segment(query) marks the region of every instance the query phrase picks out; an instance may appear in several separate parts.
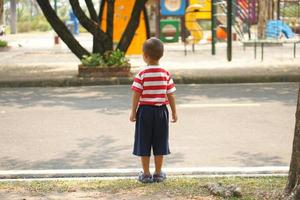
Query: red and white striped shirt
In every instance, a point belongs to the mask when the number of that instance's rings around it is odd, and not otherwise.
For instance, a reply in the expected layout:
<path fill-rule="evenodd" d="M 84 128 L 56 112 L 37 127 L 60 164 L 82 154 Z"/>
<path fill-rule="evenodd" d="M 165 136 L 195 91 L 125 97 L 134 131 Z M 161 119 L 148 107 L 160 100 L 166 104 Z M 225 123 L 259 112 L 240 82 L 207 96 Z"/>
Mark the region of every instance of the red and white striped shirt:
<path fill-rule="evenodd" d="M 176 90 L 174 83 L 169 72 L 159 66 L 146 66 L 139 72 L 137 74 L 134 79 L 134 81 L 131 87 L 131 89 L 141 94 L 140 100 L 139 101 L 139 105 L 152 105 L 159 106 L 168 104 L 167 94 L 174 93 Z"/>

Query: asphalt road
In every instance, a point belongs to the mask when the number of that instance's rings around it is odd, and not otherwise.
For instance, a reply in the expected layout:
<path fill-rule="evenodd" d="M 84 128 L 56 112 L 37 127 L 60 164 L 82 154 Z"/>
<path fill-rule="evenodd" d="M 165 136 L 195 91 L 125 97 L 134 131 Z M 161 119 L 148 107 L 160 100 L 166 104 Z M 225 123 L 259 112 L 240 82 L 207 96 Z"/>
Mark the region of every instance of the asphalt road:
<path fill-rule="evenodd" d="M 68 169 L 91 168 L 131 168 L 139 167 L 139 160 L 131 154 L 132 151 L 134 124 L 129 122 L 130 92 L 129 86 L 95 86 L 91 87 L 53 88 L 0 88 L 0 170 L 23 169 Z M 177 85 L 177 97 L 179 121 L 175 124 L 171 124 L 170 135 L 171 155 L 166 158 L 166 167 L 199 167 L 218 166 L 223 167 L 280 166 L 288 166 L 291 152 L 294 126 L 298 84 L 284 83 L 271 84 L 187 85 Z"/>

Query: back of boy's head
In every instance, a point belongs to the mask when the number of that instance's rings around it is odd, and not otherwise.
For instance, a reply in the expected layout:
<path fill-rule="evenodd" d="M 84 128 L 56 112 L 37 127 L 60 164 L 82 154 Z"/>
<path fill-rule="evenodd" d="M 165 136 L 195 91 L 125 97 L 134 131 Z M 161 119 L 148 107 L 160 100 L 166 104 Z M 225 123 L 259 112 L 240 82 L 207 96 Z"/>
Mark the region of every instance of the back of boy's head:
<path fill-rule="evenodd" d="M 145 41 L 143 45 L 143 50 L 144 54 L 148 55 L 150 59 L 154 60 L 158 60 L 163 56 L 164 48 L 163 43 L 158 39 L 154 37 L 151 37 L 151 38 Z"/>

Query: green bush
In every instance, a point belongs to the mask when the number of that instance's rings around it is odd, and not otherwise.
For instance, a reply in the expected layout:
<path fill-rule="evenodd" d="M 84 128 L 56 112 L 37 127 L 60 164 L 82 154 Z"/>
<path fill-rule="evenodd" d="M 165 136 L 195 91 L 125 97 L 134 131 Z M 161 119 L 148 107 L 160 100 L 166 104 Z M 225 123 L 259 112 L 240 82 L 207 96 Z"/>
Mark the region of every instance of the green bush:
<path fill-rule="evenodd" d="M 33 19 L 31 23 L 31 30 L 35 31 L 39 31 L 43 32 L 51 30 L 51 27 L 47 21 L 44 16 L 38 16 L 34 18 Z"/>
<path fill-rule="evenodd" d="M 282 14 L 285 17 L 294 17 L 299 18 L 300 5 L 294 4 L 287 6 L 283 9 Z"/>
<path fill-rule="evenodd" d="M 109 66 L 119 66 L 126 65 L 130 62 L 129 61 L 125 56 L 124 52 L 121 51 L 117 49 L 118 50 L 113 51 L 109 51 L 105 53 L 103 57 L 104 61 L 104 63 L 105 63 Z"/>
<path fill-rule="evenodd" d="M 31 30 L 31 23 L 28 21 L 24 21 L 22 22 L 18 22 L 17 27 L 17 29 L 19 33 L 30 32 Z"/>
<path fill-rule="evenodd" d="M 81 60 L 82 64 L 86 66 L 93 67 L 101 65 L 104 63 L 103 60 L 102 56 L 99 54 L 92 54 L 90 56 L 84 55 L 82 60 L 81 58 Z"/>
<path fill-rule="evenodd" d="M 108 51 L 103 54 L 104 55 L 96 54 L 91 54 L 90 56 L 86 56 L 86 54 L 81 61 L 83 65 L 91 67 L 101 66 L 102 67 L 114 67 L 129 66 L 129 61 L 125 56 L 124 52 L 119 51 L 121 50 L 116 50 L 114 51 Z"/>
<path fill-rule="evenodd" d="M 18 26 L 17 28 L 19 33 L 26 32 L 35 31 L 39 31 L 43 32 L 51 30 L 51 27 L 47 21 L 44 16 L 38 15 L 40 16 L 30 17 L 24 17 L 20 18 L 18 22 Z"/>
<path fill-rule="evenodd" d="M 0 48 L 5 47 L 7 46 L 7 42 L 6 41 L 0 40 Z"/>

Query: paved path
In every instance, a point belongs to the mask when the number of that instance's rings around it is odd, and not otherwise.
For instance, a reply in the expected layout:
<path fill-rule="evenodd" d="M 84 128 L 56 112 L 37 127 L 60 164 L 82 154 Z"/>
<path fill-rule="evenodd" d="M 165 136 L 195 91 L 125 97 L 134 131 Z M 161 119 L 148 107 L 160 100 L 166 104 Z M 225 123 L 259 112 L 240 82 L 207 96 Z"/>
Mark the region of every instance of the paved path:
<path fill-rule="evenodd" d="M 128 121 L 130 100 L 129 86 L 94 86 L 92 87 L 41 88 L 0 88 L 0 170 L 21 169 L 71 169 L 94 168 L 134 168 L 139 167 L 139 161 L 131 154 L 132 148 L 134 124 Z M 230 166 L 241 167 L 264 166 L 287 166 L 290 158 L 294 125 L 294 117 L 298 84 L 277 83 L 277 84 L 187 85 L 177 85 L 177 97 L 179 117 L 179 122 L 171 125 L 170 141 L 172 154 L 168 157 L 166 163 L 166 167 L 226 167 Z"/>

